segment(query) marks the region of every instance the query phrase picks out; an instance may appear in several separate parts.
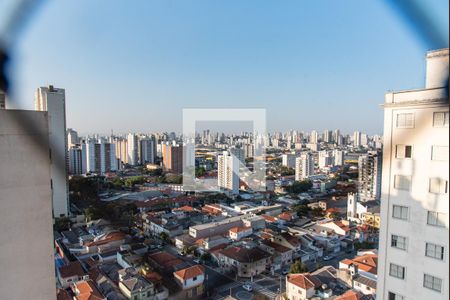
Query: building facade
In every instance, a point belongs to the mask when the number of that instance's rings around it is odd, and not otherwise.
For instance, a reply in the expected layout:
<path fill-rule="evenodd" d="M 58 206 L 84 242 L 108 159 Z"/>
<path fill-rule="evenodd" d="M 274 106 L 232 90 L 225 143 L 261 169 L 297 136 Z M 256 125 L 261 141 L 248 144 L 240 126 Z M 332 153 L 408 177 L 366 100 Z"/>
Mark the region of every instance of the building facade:
<path fill-rule="evenodd" d="M 383 178 L 381 208 L 381 223 L 379 254 L 379 263 L 377 299 L 449 299 L 449 293 L 449 226 L 448 218 L 449 208 L 448 183 L 449 177 L 449 101 L 448 89 L 444 87 L 448 82 L 449 48 L 427 52 L 427 70 L 426 85 L 425 89 L 387 93 L 385 97 L 384 110 L 384 135 Z"/>

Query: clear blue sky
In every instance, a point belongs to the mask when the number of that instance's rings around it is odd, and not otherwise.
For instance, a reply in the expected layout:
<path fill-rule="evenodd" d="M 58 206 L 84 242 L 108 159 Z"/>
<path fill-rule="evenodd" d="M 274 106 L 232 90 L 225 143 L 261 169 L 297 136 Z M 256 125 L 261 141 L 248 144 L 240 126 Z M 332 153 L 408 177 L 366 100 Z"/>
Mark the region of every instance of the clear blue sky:
<path fill-rule="evenodd" d="M 14 95 L 21 107 L 32 109 L 35 88 L 50 84 L 66 88 L 67 108 L 67 125 L 83 133 L 98 133 L 137 131 L 181 131 L 181 108 L 210 107 L 241 108 L 267 108 L 268 130 L 286 130 L 290 129 L 317 130 L 340 128 L 344 133 L 358 129 L 373 134 L 382 132 L 383 113 L 380 106 L 387 90 L 397 90 L 423 87 L 424 81 L 424 55 L 428 48 L 396 12 L 383 1 L 366 0 L 326 1 L 317 0 L 305 1 L 180 0 L 138 1 L 44 1 L 23 34 L 22 39 L 17 45 L 11 66 Z M 448 0 L 426 0 L 431 12 L 448 35 Z"/>

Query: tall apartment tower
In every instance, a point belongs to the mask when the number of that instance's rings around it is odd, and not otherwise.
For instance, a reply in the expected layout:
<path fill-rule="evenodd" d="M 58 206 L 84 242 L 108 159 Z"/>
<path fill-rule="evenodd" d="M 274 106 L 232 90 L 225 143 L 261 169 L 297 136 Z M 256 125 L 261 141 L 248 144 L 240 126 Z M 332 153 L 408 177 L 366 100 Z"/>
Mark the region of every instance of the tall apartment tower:
<path fill-rule="evenodd" d="M 301 156 L 296 158 L 295 167 L 295 180 L 298 181 L 304 180 L 308 178 L 309 176 L 314 175 L 314 162 L 313 155 L 310 153 L 303 153 Z"/>
<path fill-rule="evenodd" d="M 314 130 L 312 131 L 311 132 L 309 142 L 309 143 L 314 144 L 318 143 L 319 139 L 318 136 L 318 132 Z"/>
<path fill-rule="evenodd" d="M 130 132 L 127 136 L 127 163 L 130 165 L 134 166 L 138 164 L 138 158 L 139 160 L 138 153 L 138 139 L 136 135 Z"/>
<path fill-rule="evenodd" d="M 244 149 L 235 147 L 231 147 L 229 150 L 229 152 L 238 158 L 241 163 L 245 165 L 245 153 Z"/>
<path fill-rule="evenodd" d="M 83 173 L 83 159 L 82 150 L 79 146 L 75 146 L 70 148 L 68 153 L 69 157 L 69 174 L 76 175 L 84 174 Z"/>
<path fill-rule="evenodd" d="M 0 263 L 1 267 L 0 294 L 0 299 L 41 299 L 56 300 L 55 285 L 55 279 L 52 219 L 52 200 L 51 175 L 49 149 L 48 113 L 44 112 L 17 110 L 6 110 L 0 109 L 0 226 L 1 230 L 0 239 Z M 23 126 L 23 120 L 27 120 L 34 126 Z M 27 278 L 27 287 L 23 286 L 24 278 Z"/>
<path fill-rule="evenodd" d="M 83 143 L 83 151 L 85 151 L 85 155 L 86 159 L 85 163 L 86 167 L 86 173 L 91 173 L 104 174 L 104 173 L 117 170 L 117 164 L 116 151 L 115 144 L 107 142 L 103 140 L 98 141 L 93 139 L 88 139 L 84 145 Z"/>
<path fill-rule="evenodd" d="M 374 200 L 379 200 L 381 195 L 381 180 L 382 174 L 381 170 L 382 164 L 381 152 L 373 151 L 369 151 L 368 153 L 359 157 L 358 162 L 358 176 L 359 174 L 358 190 L 359 196 L 362 202 Z"/>
<path fill-rule="evenodd" d="M 449 169 L 449 98 L 448 89 L 444 87 L 448 82 L 449 48 L 428 52 L 426 56 L 427 67 L 426 76 L 426 87 L 422 89 L 389 93 L 385 94 L 384 116 L 383 176 L 381 210 L 381 225 L 378 270 L 377 299 L 449 299 L 449 198 L 448 191 Z"/>
<path fill-rule="evenodd" d="M 357 131 L 355 131 L 353 135 L 353 143 L 354 147 L 360 147 L 361 145 L 361 132 Z"/>
<path fill-rule="evenodd" d="M 67 149 L 69 149 L 73 146 L 77 145 L 79 142 L 78 135 L 77 131 L 74 130 L 70 128 L 68 128 L 67 131 Z"/>
<path fill-rule="evenodd" d="M 295 168 L 295 166 L 296 156 L 293 154 L 289 154 L 289 153 L 287 154 L 283 154 L 282 157 L 282 166 L 284 166 L 290 168 Z"/>
<path fill-rule="evenodd" d="M 68 180 L 67 176 L 68 172 L 68 158 L 66 128 L 65 95 L 65 90 L 60 88 L 55 88 L 51 85 L 48 87 L 42 87 L 38 88 L 35 94 L 35 109 L 38 111 L 48 111 L 48 117 L 49 139 L 51 158 L 52 197 L 53 203 L 53 217 L 59 217 L 68 216 L 69 212 L 68 201 Z"/>
<path fill-rule="evenodd" d="M 239 160 L 237 157 L 229 155 L 228 151 L 224 151 L 221 156 L 219 154 L 217 159 L 218 165 L 218 185 L 221 189 L 227 193 L 234 195 L 239 194 Z"/>
<path fill-rule="evenodd" d="M 175 146 L 171 145 L 167 143 L 163 143 L 162 145 L 163 167 L 166 171 L 177 173 L 179 174 L 183 172 L 183 147 L 179 145 Z"/>
<path fill-rule="evenodd" d="M 139 162 L 142 164 L 150 163 L 153 164 L 155 163 L 156 151 L 156 142 L 154 138 L 152 137 L 144 137 L 139 139 Z"/>

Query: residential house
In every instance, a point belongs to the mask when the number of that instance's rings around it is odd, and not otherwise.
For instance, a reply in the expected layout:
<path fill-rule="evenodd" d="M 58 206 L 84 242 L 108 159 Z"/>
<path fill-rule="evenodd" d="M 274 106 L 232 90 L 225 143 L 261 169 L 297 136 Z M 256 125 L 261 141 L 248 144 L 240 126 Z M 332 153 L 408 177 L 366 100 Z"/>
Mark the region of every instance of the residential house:
<path fill-rule="evenodd" d="M 253 233 L 253 231 L 251 227 L 234 227 L 230 229 L 229 230 L 229 236 L 232 240 L 237 241 L 238 241 L 243 238 L 249 236 Z"/>
<path fill-rule="evenodd" d="M 217 252 L 219 264 L 223 271 L 231 271 L 236 273 L 240 277 L 245 277 L 249 278 L 256 275 L 266 271 L 266 267 L 271 264 L 271 255 L 268 253 L 256 247 L 252 248 L 248 248 L 236 246 L 233 246 L 220 250 Z"/>
<path fill-rule="evenodd" d="M 321 286 L 322 282 L 314 276 L 308 273 L 304 273 L 302 274 L 288 274 L 286 277 L 286 295 L 289 300 L 305 300 L 310 299 L 316 295 L 316 290 Z"/>
<path fill-rule="evenodd" d="M 71 287 L 72 291 L 74 294 L 73 300 L 106 300 L 106 296 L 105 298 L 100 292 L 95 285 L 92 280 L 83 280 L 72 284 Z"/>
<path fill-rule="evenodd" d="M 201 299 L 204 293 L 204 289 L 205 271 L 204 267 L 200 265 L 195 265 L 193 266 L 179 270 L 173 273 L 175 279 L 181 288 L 181 292 L 171 297 L 171 298 L 176 299 Z"/>
<path fill-rule="evenodd" d="M 81 262 L 76 261 L 74 262 L 69 262 L 69 264 L 62 266 L 58 269 L 57 275 L 58 281 L 63 289 L 67 288 L 73 283 L 75 283 L 81 280 L 87 279 L 89 278 L 87 274 L 82 267 L 80 263 Z"/>
<path fill-rule="evenodd" d="M 270 253 L 272 256 L 272 260 L 271 266 L 274 271 L 279 270 L 283 268 L 291 265 L 293 261 L 293 250 L 289 248 L 273 242 L 269 240 L 262 240 L 259 247 L 266 252 Z"/>

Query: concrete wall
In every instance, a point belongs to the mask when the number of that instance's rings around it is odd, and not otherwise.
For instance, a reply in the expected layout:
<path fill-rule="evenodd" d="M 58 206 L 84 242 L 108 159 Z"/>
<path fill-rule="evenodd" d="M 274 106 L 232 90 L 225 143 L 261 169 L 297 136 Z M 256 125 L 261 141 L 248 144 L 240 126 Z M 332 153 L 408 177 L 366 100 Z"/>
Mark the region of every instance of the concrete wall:
<path fill-rule="evenodd" d="M 8 110 L 0 110 L 0 266 L 0 299 L 36 299 L 49 300 L 56 299 L 55 279 L 53 253 L 52 208 L 52 193 L 50 185 L 50 169 L 47 116 L 47 112 Z M 21 128 L 18 122 L 24 124 L 24 120 L 34 121 L 32 127 L 25 129 Z M 34 141 L 40 141 L 41 149 Z"/>

